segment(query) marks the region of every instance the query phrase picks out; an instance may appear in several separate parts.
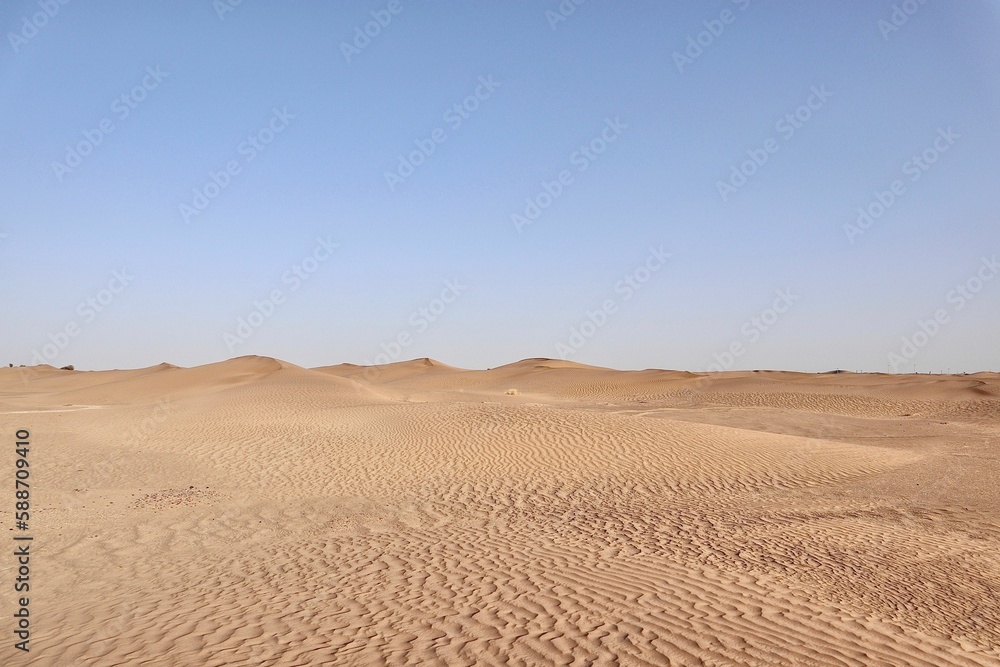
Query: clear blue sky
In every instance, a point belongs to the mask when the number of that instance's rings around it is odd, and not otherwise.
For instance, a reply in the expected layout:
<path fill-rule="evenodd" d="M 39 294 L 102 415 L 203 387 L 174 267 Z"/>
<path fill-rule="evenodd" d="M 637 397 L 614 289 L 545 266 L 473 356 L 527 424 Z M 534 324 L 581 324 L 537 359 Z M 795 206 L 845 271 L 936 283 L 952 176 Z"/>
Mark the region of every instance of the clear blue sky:
<path fill-rule="evenodd" d="M 621 368 L 749 368 L 887 370 L 897 354 L 896 371 L 1000 369 L 1000 277 L 987 261 L 1000 251 L 997 195 L 1000 170 L 1000 4 L 994 1 L 903 3 L 894 20 L 892 1 L 807 3 L 586 1 L 564 18 L 550 2 L 243 2 L 228 12 L 212 1 L 59 3 L 4 1 L 0 53 L 0 277 L 3 317 L 0 363 L 28 364 L 40 354 L 53 365 L 98 368 L 201 364 L 244 354 L 272 355 L 305 366 L 427 357 L 479 369 L 539 355 Z M 877 191 L 888 204 L 881 216 L 855 229 L 859 206 L 879 211 Z M 412 174 L 399 163 L 423 148 Z M 527 199 L 547 206 L 536 216 Z"/>

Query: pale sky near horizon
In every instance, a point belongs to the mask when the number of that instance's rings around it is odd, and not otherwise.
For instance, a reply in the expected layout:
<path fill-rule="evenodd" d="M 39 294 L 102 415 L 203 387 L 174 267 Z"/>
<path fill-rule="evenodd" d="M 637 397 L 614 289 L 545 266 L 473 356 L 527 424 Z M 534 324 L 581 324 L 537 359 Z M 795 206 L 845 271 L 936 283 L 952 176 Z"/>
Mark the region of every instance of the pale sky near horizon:
<path fill-rule="evenodd" d="M 1000 370 L 1000 230 L 996 195 L 1000 164 L 1000 1 L 767 3 L 755 0 L 696 2 L 364 2 L 185 0 L 169 3 L 14 0 L 0 5 L 0 99 L 0 278 L 4 323 L 0 330 L 0 363 L 72 365 L 84 369 L 141 367 L 163 362 L 190 366 L 247 354 L 274 356 L 303 366 L 394 361 L 427 356 L 461 367 L 487 368 L 529 357 L 555 357 L 619 368 L 948 371 Z"/>

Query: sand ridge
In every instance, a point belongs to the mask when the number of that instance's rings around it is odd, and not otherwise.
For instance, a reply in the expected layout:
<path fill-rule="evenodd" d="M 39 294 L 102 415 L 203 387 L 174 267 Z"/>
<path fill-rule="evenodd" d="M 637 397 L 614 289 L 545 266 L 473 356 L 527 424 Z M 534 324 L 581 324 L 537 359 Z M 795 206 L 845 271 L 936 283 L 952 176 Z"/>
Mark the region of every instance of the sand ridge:
<path fill-rule="evenodd" d="M 425 358 L 372 368 L 347 364 L 308 369 L 267 357 L 243 357 L 205 366 L 89 372 L 44 368 L 0 369 L 0 422 L 5 433 L 29 427 L 38 454 L 33 462 L 39 571 L 31 661 L 2 644 L 0 663 L 44 665 L 622 664 L 735 665 L 1000 665 L 1000 498 L 995 487 L 1000 429 L 1000 376 L 930 376 L 843 373 L 620 371 L 549 359 L 529 359 L 488 370 L 466 370 Z M 0 562 L 0 578 L 10 579 L 10 559 Z M 9 619 L 12 601 L 4 596 L 0 616 Z"/>

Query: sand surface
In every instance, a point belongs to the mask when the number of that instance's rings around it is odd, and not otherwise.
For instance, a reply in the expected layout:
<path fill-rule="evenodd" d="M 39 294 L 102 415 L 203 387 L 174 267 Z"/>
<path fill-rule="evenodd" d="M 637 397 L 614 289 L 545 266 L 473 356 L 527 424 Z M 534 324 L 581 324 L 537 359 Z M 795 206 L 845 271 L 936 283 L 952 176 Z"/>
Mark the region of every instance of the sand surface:
<path fill-rule="evenodd" d="M 12 488 L 15 430 L 31 431 L 32 649 L 28 656 L 12 647 L 14 557 L 0 557 L 0 665 L 72 665 L 1000 665 L 1000 376 L 986 373 L 966 376 L 736 372 L 707 375 L 658 370 L 623 372 L 540 358 L 485 371 L 468 371 L 423 359 L 371 369 L 349 365 L 307 369 L 269 358 L 243 357 L 190 370 L 165 364 L 141 370 L 91 372 L 0 368 L 0 422 L 3 488 Z M 8 554 L 13 548 L 13 493 L 4 493 L 0 506 Z"/>

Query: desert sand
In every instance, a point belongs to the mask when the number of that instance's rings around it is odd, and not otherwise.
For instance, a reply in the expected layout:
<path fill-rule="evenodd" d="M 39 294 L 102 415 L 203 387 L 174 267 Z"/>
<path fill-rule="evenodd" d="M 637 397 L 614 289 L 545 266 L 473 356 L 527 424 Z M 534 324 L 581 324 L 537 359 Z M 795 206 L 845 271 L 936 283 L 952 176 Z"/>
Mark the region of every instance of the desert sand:
<path fill-rule="evenodd" d="M 374 368 L 345 365 L 308 369 L 270 358 L 243 357 L 211 365 L 88 372 L 41 367 L 0 369 L 0 433 L 4 433 L 3 487 L 12 488 L 15 431 L 31 432 L 32 533 L 31 652 L 16 651 L 13 630 L 15 558 L 0 558 L 0 665 L 929 665 L 1000 665 L 1000 375 L 988 373 L 955 376 L 836 373 L 620 371 L 534 358 L 490 370 L 464 371 L 426 358 Z M 4 493 L 0 509 L 12 553 L 14 494 Z"/>

